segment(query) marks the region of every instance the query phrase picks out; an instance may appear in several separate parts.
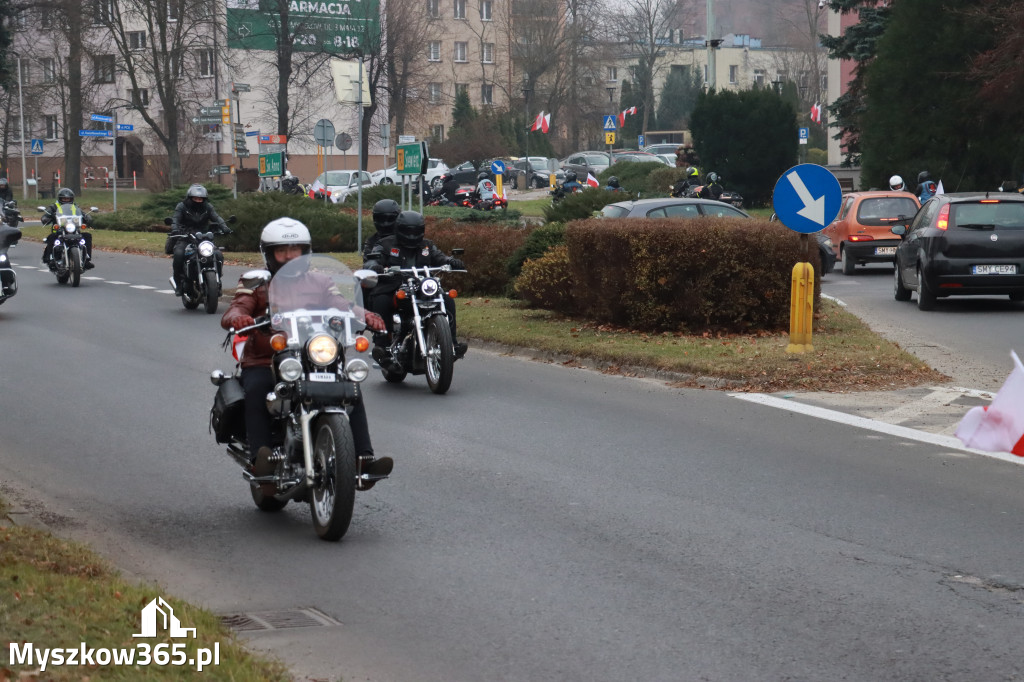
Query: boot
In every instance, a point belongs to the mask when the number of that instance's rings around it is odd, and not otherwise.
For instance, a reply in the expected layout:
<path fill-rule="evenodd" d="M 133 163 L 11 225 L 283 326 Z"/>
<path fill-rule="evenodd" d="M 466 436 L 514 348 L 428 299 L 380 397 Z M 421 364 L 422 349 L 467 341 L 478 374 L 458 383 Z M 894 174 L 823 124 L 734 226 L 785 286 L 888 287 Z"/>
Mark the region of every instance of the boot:
<path fill-rule="evenodd" d="M 465 355 L 468 349 L 468 344 L 464 342 L 457 342 L 454 344 L 455 356 L 454 356 L 456 360 L 462 359 Z"/>
<path fill-rule="evenodd" d="M 357 457 L 357 485 L 360 490 L 369 490 L 380 480 L 389 476 L 393 469 L 393 459 L 389 457 L 384 457 L 376 459 L 372 454 L 364 454 Z"/>

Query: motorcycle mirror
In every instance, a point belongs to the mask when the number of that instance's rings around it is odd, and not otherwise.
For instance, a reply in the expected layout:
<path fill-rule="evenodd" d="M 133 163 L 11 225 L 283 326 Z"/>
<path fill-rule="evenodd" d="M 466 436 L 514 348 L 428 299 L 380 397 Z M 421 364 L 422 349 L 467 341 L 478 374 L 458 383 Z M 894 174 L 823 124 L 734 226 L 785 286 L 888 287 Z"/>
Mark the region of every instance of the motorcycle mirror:
<path fill-rule="evenodd" d="M 98 212 L 99 210 L 99 208 L 95 206 L 91 206 L 90 208 L 90 212 Z"/>
<path fill-rule="evenodd" d="M 46 209 L 42 206 L 37 206 L 37 211 L 41 212 L 45 212 Z"/>
<path fill-rule="evenodd" d="M 227 222 L 231 224 L 236 223 L 237 219 L 235 215 L 231 215 L 227 220 Z"/>
<path fill-rule="evenodd" d="M 451 251 L 452 255 L 456 256 L 460 256 L 464 254 L 465 250 L 464 248 L 453 248 Z"/>
<path fill-rule="evenodd" d="M 163 221 L 165 225 L 169 226 L 173 224 L 173 221 L 171 217 L 165 217 Z"/>

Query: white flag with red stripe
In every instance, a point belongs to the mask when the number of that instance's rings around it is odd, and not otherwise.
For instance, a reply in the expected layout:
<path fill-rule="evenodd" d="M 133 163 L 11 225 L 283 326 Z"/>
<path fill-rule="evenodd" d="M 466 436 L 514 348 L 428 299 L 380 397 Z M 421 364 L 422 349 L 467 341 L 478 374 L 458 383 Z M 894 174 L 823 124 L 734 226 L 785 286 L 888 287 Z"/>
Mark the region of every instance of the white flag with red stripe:
<path fill-rule="evenodd" d="M 543 119 L 541 127 L 541 131 L 544 133 L 549 133 L 550 120 L 551 114 L 549 113 L 543 115 Z"/>
<path fill-rule="evenodd" d="M 598 188 L 599 184 L 598 180 L 592 174 L 588 172 L 586 183 L 589 187 Z"/>
<path fill-rule="evenodd" d="M 536 117 L 530 130 L 533 131 L 541 130 L 544 123 L 544 113 L 542 110 Z"/>
<path fill-rule="evenodd" d="M 1010 351 L 1015 367 L 989 406 L 971 408 L 956 429 L 955 435 L 968 447 L 991 452 L 1008 452 L 1024 458 L 1024 367 L 1015 352 Z"/>

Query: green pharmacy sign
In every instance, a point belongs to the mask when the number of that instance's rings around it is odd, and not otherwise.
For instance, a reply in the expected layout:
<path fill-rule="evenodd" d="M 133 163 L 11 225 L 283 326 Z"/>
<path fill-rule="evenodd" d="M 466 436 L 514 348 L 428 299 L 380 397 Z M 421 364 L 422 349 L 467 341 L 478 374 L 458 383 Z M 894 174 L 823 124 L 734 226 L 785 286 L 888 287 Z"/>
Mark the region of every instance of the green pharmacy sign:
<path fill-rule="evenodd" d="M 380 25 L 380 0 L 336 0 L 322 1 L 300 0 L 227 0 L 228 48 L 254 50 L 276 50 L 282 30 L 282 15 L 288 16 L 288 31 L 296 51 L 323 52 L 345 55 L 370 53 L 379 43 Z"/>

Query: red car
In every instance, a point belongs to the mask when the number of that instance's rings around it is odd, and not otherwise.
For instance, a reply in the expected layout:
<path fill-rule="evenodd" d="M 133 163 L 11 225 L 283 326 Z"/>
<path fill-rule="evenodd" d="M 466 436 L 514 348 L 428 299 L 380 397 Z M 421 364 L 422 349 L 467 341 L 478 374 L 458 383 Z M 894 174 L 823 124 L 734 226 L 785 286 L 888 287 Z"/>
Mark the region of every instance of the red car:
<path fill-rule="evenodd" d="M 823 232 L 830 238 L 845 275 L 854 275 L 856 265 L 874 262 L 893 263 L 896 249 L 900 242 L 890 230 L 900 217 L 912 218 L 920 207 L 918 199 L 910 192 L 879 191 L 849 192 L 844 195 L 841 209 L 837 217 Z"/>

